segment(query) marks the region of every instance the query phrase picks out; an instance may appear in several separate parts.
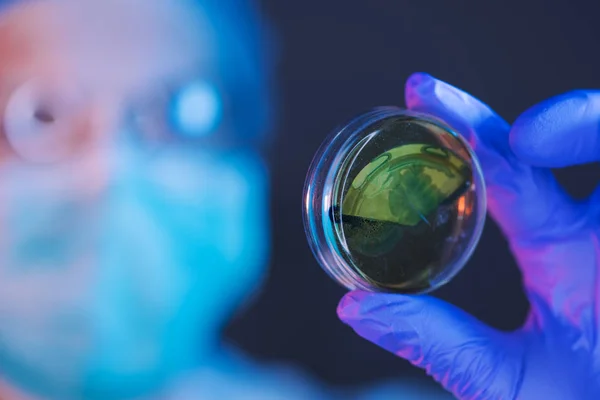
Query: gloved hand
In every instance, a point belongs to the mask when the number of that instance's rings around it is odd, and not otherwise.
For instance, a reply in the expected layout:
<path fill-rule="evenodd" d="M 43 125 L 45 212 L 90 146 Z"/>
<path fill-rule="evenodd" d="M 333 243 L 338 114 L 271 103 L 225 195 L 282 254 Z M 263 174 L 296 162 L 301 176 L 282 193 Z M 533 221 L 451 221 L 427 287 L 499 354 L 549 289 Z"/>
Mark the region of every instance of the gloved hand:
<path fill-rule="evenodd" d="M 406 100 L 408 108 L 437 116 L 465 135 L 480 159 L 488 190 L 488 210 L 505 235 L 521 269 L 525 288 L 531 307 L 526 323 L 517 331 L 508 333 L 495 330 L 459 309 L 433 297 L 351 292 L 342 299 L 338 308 L 339 317 L 361 336 L 423 368 L 447 389 L 460 399 L 492 399 L 577 400 L 600 399 L 600 349 L 598 342 L 600 319 L 600 190 L 583 202 L 574 201 L 559 186 L 548 168 L 600 160 L 600 92 L 573 92 L 550 99 L 532 108 L 519 117 L 512 128 L 487 106 L 464 92 L 424 74 L 416 74 L 409 79 L 406 89 Z"/>

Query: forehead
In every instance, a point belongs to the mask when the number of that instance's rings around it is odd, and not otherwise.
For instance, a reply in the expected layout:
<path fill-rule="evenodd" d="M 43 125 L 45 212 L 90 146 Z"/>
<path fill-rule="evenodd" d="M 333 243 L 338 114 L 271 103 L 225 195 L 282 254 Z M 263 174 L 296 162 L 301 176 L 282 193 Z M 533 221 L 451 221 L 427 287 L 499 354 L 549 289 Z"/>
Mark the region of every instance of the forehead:
<path fill-rule="evenodd" d="M 166 79 L 212 69 L 215 60 L 214 35 L 210 28 L 205 15 L 188 1 L 166 0 L 33 0 L 23 2 L 5 11 L 0 17 L 0 54 L 3 76 L 25 79 L 47 75 L 58 78 L 77 79 L 88 85 L 106 89 L 145 86 L 162 78 Z"/>

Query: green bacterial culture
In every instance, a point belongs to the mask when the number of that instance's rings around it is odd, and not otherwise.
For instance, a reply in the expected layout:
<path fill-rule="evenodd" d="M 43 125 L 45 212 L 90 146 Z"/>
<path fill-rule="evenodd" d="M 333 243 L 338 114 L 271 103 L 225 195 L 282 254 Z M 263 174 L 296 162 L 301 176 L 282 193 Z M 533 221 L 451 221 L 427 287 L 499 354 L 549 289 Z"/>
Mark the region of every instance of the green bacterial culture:
<path fill-rule="evenodd" d="M 469 228 L 469 216 L 473 208 L 474 196 L 472 163 L 460 140 L 446 131 L 436 130 L 436 126 L 416 125 L 416 132 L 441 140 L 423 140 L 430 143 L 407 143 L 381 151 L 388 143 L 377 140 L 365 140 L 343 168 L 339 179 L 337 200 L 330 212 L 340 244 L 350 265 L 370 284 L 383 290 L 413 293 L 427 291 L 450 264 L 450 260 L 460 257 L 464 234 Z"/>

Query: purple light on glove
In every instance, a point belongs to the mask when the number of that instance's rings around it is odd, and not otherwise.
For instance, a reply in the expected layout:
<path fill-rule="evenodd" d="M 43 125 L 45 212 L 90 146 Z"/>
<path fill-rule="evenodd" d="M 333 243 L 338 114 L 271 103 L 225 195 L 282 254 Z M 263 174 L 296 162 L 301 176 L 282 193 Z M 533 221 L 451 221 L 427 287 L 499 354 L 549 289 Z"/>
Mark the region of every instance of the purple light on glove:
<path fill-rule="evenodd" d="M 600 91 L 578 91 L 558 96 L 528 110 L 511 127 L 485 104 L 458 89 L 424 74 L 416 74 L 407 81 L 406 100 L 409 109 L 434 115 L 443 120 L 465 136 L 479 158 L 486 182 L 489 212 L 502 230 L 521 269 L 524 288 L 530 303 L 530 312 L 524 327 L 514 332 L 500 332 L 486 325 L 459 309 L 433 297 L 351 292 L 342 299 L 338 308 L 338 316 L 363 337 L 420 367 L 460 399 L 530 399 L 535 400 L 600 399 L 600 349 L 598 345 L 598 330 L 600 323 L 600 258 L 599 231 L 600 189 L 583 202 L 571 199 L 555 180 L 549 167 L 560 167 L 600 160 Z"/>

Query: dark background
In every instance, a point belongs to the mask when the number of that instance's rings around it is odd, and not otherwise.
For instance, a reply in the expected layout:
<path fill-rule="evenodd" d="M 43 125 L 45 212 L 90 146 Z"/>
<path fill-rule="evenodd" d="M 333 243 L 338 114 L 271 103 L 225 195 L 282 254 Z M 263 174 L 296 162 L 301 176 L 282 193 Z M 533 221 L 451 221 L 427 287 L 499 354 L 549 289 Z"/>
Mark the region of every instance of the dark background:
<path fill-rule="evenodd" d="M 423 373 L 357 336 L 337 319 L 335 312 L 338 301 L 345 292 L 321 270 L 309 250 L 301 221 L 301 194 L 306 171 L 316 149 L 332 129 L 357 114 L 380 105 L 403 105 L 403 85 L 409 74 L 418 71 L 427 72 L 465 90 L 486 102 L 510 122 L 528 107 L 550 96 L 574 89 L 600 88 L 600 3 L 596 1 L 548 0 L 496 1 L 400 0 L 261 0 L 261 9 L 275 26 L 280 42 L 280 57 L 276 78 L 280 109 L 276 129 L 277 135 L 270 158 L 273 182 L 272 199 L 273 250 L 270 275 L 257 301 L 228 327 L 228 337 L 261 360 L 292 360 L 328 382 L 342 384 L 368 383 L 383 377 L 422 377 Z M 488 218 L 482 239 L 472 259 L 456 279 L 434 294 L 457 305 L 495 327 L 508 330 L 518 328 L 526 316 L 528 305 L 521 288 L 518 269 L 497 226 Z M 600 168 L 595 165 L 558 171 L 559 180 L 578 198 L 587 195 L 599 180 Z"/>

